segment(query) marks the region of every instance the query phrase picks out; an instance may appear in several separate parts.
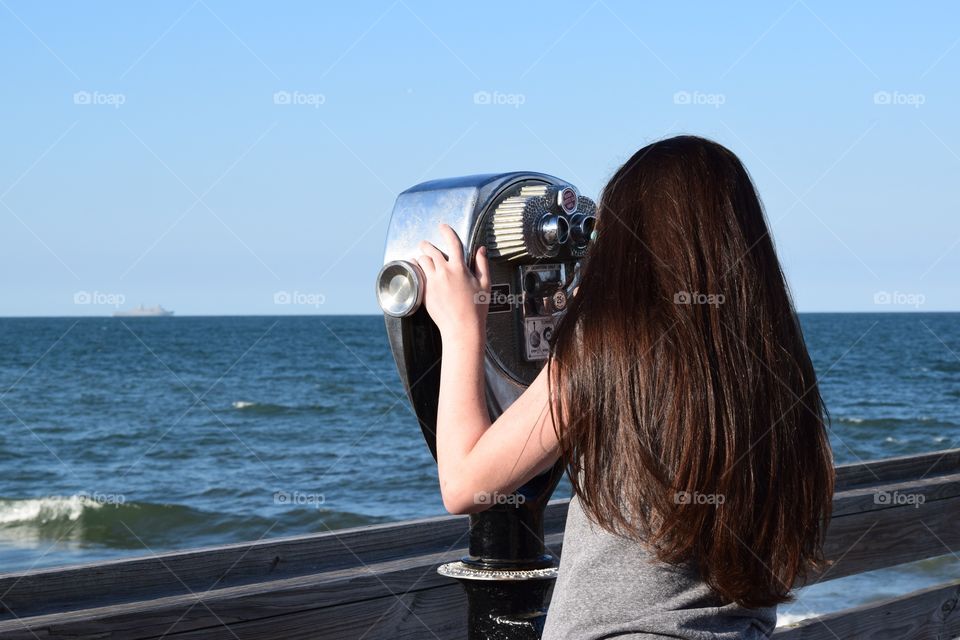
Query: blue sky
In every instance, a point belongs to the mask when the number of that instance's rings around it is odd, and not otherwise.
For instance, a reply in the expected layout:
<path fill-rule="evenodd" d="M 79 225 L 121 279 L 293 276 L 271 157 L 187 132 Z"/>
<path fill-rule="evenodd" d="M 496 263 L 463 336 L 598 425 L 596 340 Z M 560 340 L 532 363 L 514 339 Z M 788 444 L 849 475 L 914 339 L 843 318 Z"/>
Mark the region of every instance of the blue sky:
<path fill-rule="evenodd" d="M 646 142 L 679 132 L 714 137 L 740 154 L 758 185 L 800 311 L 960 310 L 960 123 L 956 117 L 960 86 L 960 7 L 952 3 L 838 3 L 807 0 L 745 3 L 530 2 L 427 3 L 410 0 L 357 3 L 235 3 L 211 1 L 42 3 L 2 0 L 0 5 L 0 117 L 4 152 L 0 158 L 0 315 L 103 315 L 121 305 L 160 304 L 184 314 L 375 313 L 372 283 L 379 267 L 389 212 L 397 193 L 421 180 L 472 173 L 525 169 L 554 173 L 595 197 L 616 167 Z M 274 304 L 277 292 L 287 292 L 302 304 Z"/>

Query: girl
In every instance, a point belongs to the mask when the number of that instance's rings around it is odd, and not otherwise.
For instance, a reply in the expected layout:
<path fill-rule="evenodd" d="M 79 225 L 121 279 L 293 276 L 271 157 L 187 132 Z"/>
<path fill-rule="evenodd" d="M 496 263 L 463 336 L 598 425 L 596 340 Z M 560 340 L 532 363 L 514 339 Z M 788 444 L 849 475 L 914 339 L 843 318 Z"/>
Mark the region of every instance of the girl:
<path fill-rule="evenodd" d="M 581 283 L 554 335 L 549 362 L 523 395 L 491 425 L 484 403 L 483 367 L 486 306 L 477 302 L 490 287 L 487 254 L 481 246 L 472 269 L 464 262 L 461 242 L 450 227 L 442 227 L 448 254 L 424 241 L 418 261 L 426 277 L 425 304 L 443 340 L 437 435 L 439 477 L 445 507 L 454 514 L 480 511 L 492 502 L 474 503 L 474 494 L 509 493 L 562 458 L 573 487 L 558 577 L 546 623 L 544 639 L 637 638 L 731 639 L 768 637 L 775 627 L 777 603 L 788 601 L 793 583 L 823 563 L 821 546 L 831 511 L 834 475 L 823 406 L 814 372 L 757 194 L 746 171 L 734 153 L 711 141 L 685 135 L 647 145 L 618 170 L 601 194 L 595 240 L 583 265 Z"/>

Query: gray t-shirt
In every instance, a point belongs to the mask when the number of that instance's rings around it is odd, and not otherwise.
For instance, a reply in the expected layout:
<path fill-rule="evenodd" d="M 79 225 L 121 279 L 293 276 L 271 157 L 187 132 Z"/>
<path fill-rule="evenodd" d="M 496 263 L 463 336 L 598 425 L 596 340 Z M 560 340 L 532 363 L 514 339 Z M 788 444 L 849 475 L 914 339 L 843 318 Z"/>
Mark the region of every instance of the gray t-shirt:
<path fill-rule="evenodd" d="M 558 577 L 546 619 L 543 640 L 582 640 L 616 638 L 642 639 L 669 638 L 696 640 L 753 640 L 770 637 L 776 623 L 776 607 L 747 609 L 732 603 L 725 603 L 703 582 L 695 569 L 687 566 L 673 566 L 656 560 L 637 543 L 611 533 L 590 521 L 574 496 L 569 507 Z"/>

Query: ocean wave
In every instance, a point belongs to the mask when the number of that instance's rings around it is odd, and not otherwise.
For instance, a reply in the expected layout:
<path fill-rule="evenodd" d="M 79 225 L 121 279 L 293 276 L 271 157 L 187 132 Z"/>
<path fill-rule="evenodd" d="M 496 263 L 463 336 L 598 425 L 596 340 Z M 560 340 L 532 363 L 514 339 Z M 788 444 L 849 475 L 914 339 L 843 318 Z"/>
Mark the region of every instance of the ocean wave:
<path fill-rule="evenodd" d="M 331 413 L 337 410 L 337 407 L 326 405 L 296 405 L 292 406 L 273 403 L 262 403 L 250 401 L 236 401 L 232 403 L 232 407 L 237 410 L 259 415 L 274 415 L 296 413 Z"/>
<path fill-rule="evenodd" d="M 57 545 L 72 547 L 96 546 L 123 549 L 170 548 L 177 546 L 186 538 L 214 540 L 218 537 L 230 536 L 233 530 L 248 535 L 261 526 L 260 533 L 270 524 L 265 518 L 259 518 L 257 523 L 247 523 L 225 514 L 210 513 L 182 505 L 139 502 L 128 502 L 121 494 L 74 494 L 18 499 L 0 498 L 0 542 L 20 546 L 43 546 L 54 540 Z"/>
<path fill-rule="evenodd" d="M 932 370 L 943 373 L 953 373 L 960 372 L 960 362 L 951 360 L 951 361 L 933 363 L 931 366 Z"/>
<path fill-rule="evenodd" d="M 857 425 L 857 427 L 862 429 L 873 428 L 892 428 L 918 426 L 929 427 L 934 427 L 955 428 L 959 425 L 953 422 L 928 416 L 920 416 L 912 418 L 894 418 L 890 417 L 870 418 L 851 416 L 836 418 L 834 422 L 838 424 L 851 425 Z"/>
<path fill-rule="evenodd" d="M 103 506 L 103 502 L 87 496 L 78 494 L 70 496 L 56 496 L 19 500 L 0 500 L 0 527 L 25 523 L 35 523 L 44 524 L 57 521 L 73 522 L 80 518 L 85 509 L 97 510 Z"/>
<path fill-rule="evenodd" d="M 162 504 L 142 502 L 128 502 L 123 494 L 92 493 L 94 494 L 79 493 L 67 496 L 55 495 L 22 499 L 0 498 L 0 529 L 29 525 L 42 526 L 71 523 L 81 521 L 89 524 L 113 520 L 118 522 L 125 518 L 132 520 L 154 517 L 164 520 L 168 524 L 187 524 L 203 517 L 204 512 L 178 504 Z"/>
<path fill-rule="evenodd" d="M 43 546 L 54 540 L 59 545 L 84 547 L 92 545 L 118 549 L 158 550 L 178 548 L 188 541 L 193 546 L 260 539 L 266 530 L 275 536 L 365 525 L 390 520 L 386 518 L 322 508 L 286 508 L 277 513 L 272 492 L 265 492 L 263 513 L 230 513 L 206 511 L 180 504 L 167 504 L 127 501 L 120 494 L 93 494 L 55 495 L 22 499 L 0 498 L 0 542 L 20 546 Z"/>

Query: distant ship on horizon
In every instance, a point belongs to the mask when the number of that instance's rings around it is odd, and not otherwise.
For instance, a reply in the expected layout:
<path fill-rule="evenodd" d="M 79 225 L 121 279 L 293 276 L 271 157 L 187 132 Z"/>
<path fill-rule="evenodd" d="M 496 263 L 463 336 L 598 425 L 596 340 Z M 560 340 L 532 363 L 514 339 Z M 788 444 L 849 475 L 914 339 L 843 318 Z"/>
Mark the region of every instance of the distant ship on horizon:
<path fill-rule="evenodd" d="M 151 307 L 145 307 L 141 304 L 132 309 L 124 311 L 117 311 L 113 313 L 113 317 L 166 317 L 173 316 L 175 312 L 165 309 L 159 305 Z"/>

